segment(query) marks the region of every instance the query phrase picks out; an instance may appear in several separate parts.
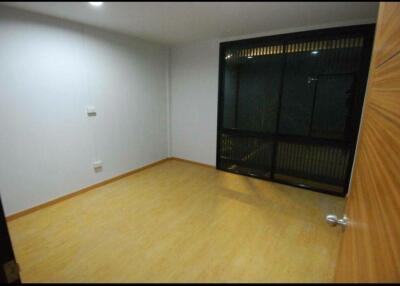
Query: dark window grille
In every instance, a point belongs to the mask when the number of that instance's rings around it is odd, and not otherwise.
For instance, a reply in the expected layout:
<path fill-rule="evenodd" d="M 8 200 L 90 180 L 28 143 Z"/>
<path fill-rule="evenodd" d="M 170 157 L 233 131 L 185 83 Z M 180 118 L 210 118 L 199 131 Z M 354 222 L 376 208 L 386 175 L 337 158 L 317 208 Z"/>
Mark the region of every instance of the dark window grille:
<path fill-rule="evenodd" d="M 219 93 L 217 155 L 217 168 L 223 170 L 280 182 L 338 195 L 345 195 L 348 187 L 367 79 L 372 46 L 374 25 L 355 26 L 312 31 L 221 43 L 220 48 Z"/>

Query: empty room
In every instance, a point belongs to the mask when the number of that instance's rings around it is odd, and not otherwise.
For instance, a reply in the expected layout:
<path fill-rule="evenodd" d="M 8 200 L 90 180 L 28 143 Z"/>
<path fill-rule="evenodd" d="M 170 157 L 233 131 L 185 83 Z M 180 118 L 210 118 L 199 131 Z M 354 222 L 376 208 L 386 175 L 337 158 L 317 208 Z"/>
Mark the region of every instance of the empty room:
<path fill-rule="evenodd" d="M 400 11 L 400 4 L 395 2 L 0 2 L 0 283 L 217 283 L 400 282 Z"/>

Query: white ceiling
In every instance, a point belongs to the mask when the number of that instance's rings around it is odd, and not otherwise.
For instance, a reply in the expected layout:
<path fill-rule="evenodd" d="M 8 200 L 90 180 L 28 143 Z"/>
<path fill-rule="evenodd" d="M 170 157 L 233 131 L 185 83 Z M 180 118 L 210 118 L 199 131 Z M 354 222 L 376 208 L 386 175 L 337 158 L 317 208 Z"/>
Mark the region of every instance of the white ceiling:
<path fill-rule="evenodd" d="M 374 22 L 377 14 L 378 3 L 368 2 L 106 2 L 100 7 L 92 7 L 86 2 L 0 2 L 2 4 L 67 19 L 131 35 L 145 39 L 166 44 L 176 44 L 214 38 L 223 38 L 301 27 L 314 26 L 339 23 L 368 22 Z"/>

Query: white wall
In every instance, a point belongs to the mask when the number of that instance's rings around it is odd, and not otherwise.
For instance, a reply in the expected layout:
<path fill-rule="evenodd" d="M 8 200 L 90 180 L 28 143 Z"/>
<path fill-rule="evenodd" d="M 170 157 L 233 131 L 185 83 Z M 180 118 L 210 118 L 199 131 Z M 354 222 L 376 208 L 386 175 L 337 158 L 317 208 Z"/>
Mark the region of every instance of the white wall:
<path fill-rule="evenodd" d="M 26 209 L 158 160 L 168 157 L 167 106 L 167 94 L 168 48 L 70 22 L 6 8 L 0 6 L 0 193 L 7 215 Z M 101 172 L 93 172 L 92 161 L 102 159 L 105 164 Z M 85 113 L 86 105 L 94 105 L 97 109 L 97 116 L 90 118 Z"/>
<path fill-rule="evenodd" d="M 268 32 L 229 38 L 211 40 L 188 44 L 175 46 L 171 48 L 170 68 L 170 80 L 171 92 L 170 96 L 171 128 L 171 140 L 170 144 L 171 148 L 171 156 L 199 162 L 216 166 L 217 116 L 218 86 L 219 43 L 225 41 L 263 36 L 342 26 L 373 23 L 374 19 L 365 20 L 304 27 L 299 27 L 291 29 L 271 31 Z"/>
<path fill-rule="evenodd" d="M 174 47 L 171 51 L 171 84 L 171 131 L 171 156 L 192 160 L 208 164 L 215 165 L 216 149 L 217 116 L 218 88 L 218 58 L 219 42 L 214 40 L 189 45 Z"/>

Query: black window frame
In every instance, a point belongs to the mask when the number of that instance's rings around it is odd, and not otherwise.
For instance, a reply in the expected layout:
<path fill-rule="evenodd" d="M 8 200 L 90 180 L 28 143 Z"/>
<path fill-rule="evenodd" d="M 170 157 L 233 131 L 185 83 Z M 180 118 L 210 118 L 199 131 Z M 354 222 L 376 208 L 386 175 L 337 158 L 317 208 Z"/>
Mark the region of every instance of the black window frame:
<path fill-rule="evenodd" d="M 269 178 L 262 177 L 255 175 L 242 173 L 241 175 L 253 177 L 294 186 L 310 190 L 343 197 L 347 194 L 349 186 L 359 132 L 362 109 L 363 108 L 367 81 L 372 51 L 375 28 L 375 24 L 366 24 L 364 25 L 359 25 L 322 29 L 276 35 L 245 39 L 225 42 L 221 42 L 219 46 L 219 59 L 218 100 L 217 133 L 216 168 L 223 171 L 232 172 L 221 167 L 220 157 L 220 138 L 222 133 L 229 133 L 230 130 L 223 128 L 224 88 L 225 53 L 227 49 L 252 47 L 255 45 L 264 45 L 269 42 L 281 42 L 285 47 L 289 42 L 301 40 L 322 40 L 333 36 L 337 37 L 346 36 L 361 36 L 364 40 L 364 47 L 362 53 L 361 65 L 360 69 L 362 73 L 363 81 L 356 91 L 362 100 L 359 114 L 352 118 L 353 123 L 357 130 L 352 135 L 351 142 L 344 143 L 343 141 L 337 140 L 318 138 L 311 138 L 307 139 L 316 144 L 332 144 L 336 147 L 350 149 L 350 157 L 346 172 L 344 191 L 341 193 L 334 192 L 327 190 L 302 184 L 296 184 L 286 181 L 276 179 L 273 175 Z M 304 140 L 292 135 L 278 134 L 278 127 L 275 133 L 270 134 L 245 131 L 253 136 L 263 138 L 269 138 L 277 142 L 280 140 Z M 282 98 L 282 91 L 280 91 L 277 124 L 279 124 L 280 115 L 279 114 L 281 110 L 280 106 Z M 277 146 L 275 146 L 273 155 L 273 165 L 272 174 L 273 174 L 275 166 Z M 285 69 L 286 59 L 283 65 L 283 69 Z M 282 79 L 281 85 L 284 84 Z M 287 54 L 285 50 L 285 58 Z"/>

